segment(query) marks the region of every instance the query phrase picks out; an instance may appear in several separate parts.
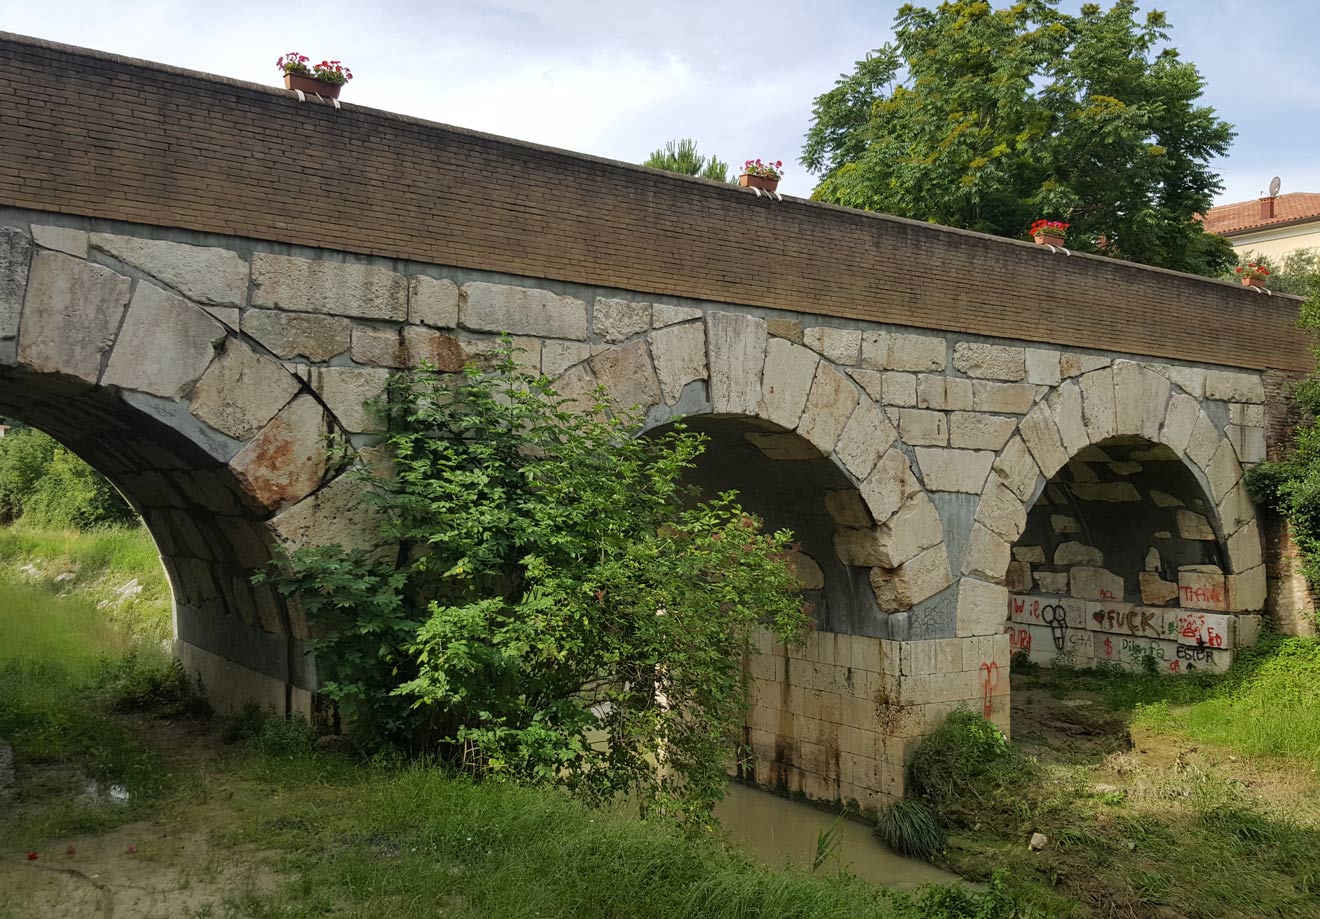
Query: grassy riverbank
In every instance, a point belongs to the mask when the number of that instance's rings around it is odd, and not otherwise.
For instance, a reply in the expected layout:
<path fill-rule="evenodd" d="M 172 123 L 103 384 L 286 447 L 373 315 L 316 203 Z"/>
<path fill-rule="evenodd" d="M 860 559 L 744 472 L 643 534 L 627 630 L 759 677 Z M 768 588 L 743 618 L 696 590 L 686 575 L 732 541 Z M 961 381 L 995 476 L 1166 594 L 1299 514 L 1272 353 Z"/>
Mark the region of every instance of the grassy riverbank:
<path fill-rule="evenodd" d="M 1320 915 L 1320 641 L 1269 638 L 1225 677 L 1167 678 L 1061 670 L 1014 674 L 1014 752 L 974 781 L 956 778 L 947 799 L 958 813 L 944 860 L 978 882 L 1005 871 L 990 890 L 931 888 L 916 901 L 835 873 L 767 869 L 714 836 L 694 840 L 614 814 L 591 811 L 554 794 L 494 784 L 478 785 L 420 765 L 318 754 L 302 724 L 250 717 L 243 725 L 198 716 L 159 647 L 168 623 L 167 591 L 148 536 L 139 530 L 87 535 L 0 529 L 0 737 L 16 751 L 18 796 L 0 806 L 0 917 L 38 918 L 106 912 L 147 917 L 479 916 L 486 917 L 910 917 L 983 919 L 1078 916 L 1159 919 Z M 144 588 L 136 598 L 115 597 L 135 577 Z M 1041 853 L 1026 846 L 1034 831 L 1050 838 Z M 105 792 L 119 785 L 129 800 L 117 804 Z"/>

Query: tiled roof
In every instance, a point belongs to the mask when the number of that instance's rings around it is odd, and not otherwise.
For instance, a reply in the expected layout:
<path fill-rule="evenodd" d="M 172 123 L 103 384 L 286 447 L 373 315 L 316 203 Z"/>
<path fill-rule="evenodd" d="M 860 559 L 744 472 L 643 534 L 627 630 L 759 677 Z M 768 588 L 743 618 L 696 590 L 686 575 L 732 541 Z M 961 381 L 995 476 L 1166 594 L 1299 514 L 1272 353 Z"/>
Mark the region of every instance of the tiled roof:
<path fill-rule="evenodd" d="M 1256 199 L 1219 206 L 1209 209 L 1204 218 L 1204 226 L 1207 232 L 1223 235 L 1231 235 L 1251 230 L 1312 219 L 1320 221 L 1320 193 L 1291 193 L 1277 196 L 1274 202 L 1274 218 L 1262 219 L 1260 201 Z"/>

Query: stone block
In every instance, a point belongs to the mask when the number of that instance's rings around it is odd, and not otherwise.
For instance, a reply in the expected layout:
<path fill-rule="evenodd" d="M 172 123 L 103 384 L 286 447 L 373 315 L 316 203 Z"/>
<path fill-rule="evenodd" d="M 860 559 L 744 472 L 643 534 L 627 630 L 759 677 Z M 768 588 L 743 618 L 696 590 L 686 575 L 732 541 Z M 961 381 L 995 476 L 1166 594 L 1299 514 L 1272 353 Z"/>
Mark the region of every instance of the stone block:
<path fill-rule="evenodd" d="M 1180 456 L 1187 451 L 1198 417 L 1201 413 L 1197 400 L 1185 393 L 1175 392 L 1170 398 L 1160 433 L 1160 441 Z"/>
<path fill-rule="evenodd" d="M 1069 570 L 1070 593 L 1074 598 L 1097 600 L 1122 600 L 1124 595 L 1124 585 L 1122 577 L 1103 568 L 1087 566 L 1075 566 Z"/>
<path fill-rule="evenodd" d="M 359 263 L 309 259 L 263 253 L 253 255 L 252 272 L 253 285 L 252 306 L 378 320 L 407 321 L 409 281 L 397 272 L 382 267 Z M 512 333 L 523 329 L 511 328 Z"/>
<path fill-rule="evenodd" d="M 944 371 L 946 364 L 947 346 L 944 337 L 890 332 L 868 332 L 862 337 L 861 362 L 865 368 L 914 372 Z"/>
<path fill-rule="evenodd" d="M 129 299 L 131 280 L 106 268 L 62 253 L 39 251 L 32 257 L 22 314 L 21 335 L 18 346 L 17 360 L 37 371 L 76 377 L 94 384 L 100 375 L 103 353 L 112 347 Z"/>
<path fill-rule="evenodd" d="M 1263 427 L 1265 423 L 1265 417 L 1264 406 L 1259 404 L 1250 404 L 1234 403 L 1229 405 L 1229 417 L 1230 423 L 1249 427 Z"/>
<path fill-rule="evenodd" d="M 803 341 L 806 346 L 813 349 L 832 362 L 839 365 L 856 365 L 859 359 L 862 337 L 860 330 L 825 327 L 811 327 L 804 330 Z"/>
<path fill-rule="evenodd" d="M 597 354 L 589 360 L 589 364 L 597 382 L 605 388 L 610 406 L 616 413 L 636 409 L 644 413 L 650 407 L 660 401 L 660 388 L 646 340 L 639 340 Z"/>
<path fill-rule="evenodd" d="M 629 300 L 596 297 L 592 312 L 592 324 L 596 336 L 606 342 L 618 343 L 645 332 L 651 328 L 651 304 L 634 302 Z"/>
<path fill-rule="evenodd" d="M 1189 396 L 1198 400 L 1204 397 L 1206 371 L 1201 368 L 1172 365 L 1161 365 L 1158 370 Z"/>
<path fill-rule="evenodd" d="M 958 581 L 958 593 L 955 634 L 959 637 L 993 635 L 1002 633 L 1005 619 L 1005 612 L 1008 607 L 1008 592 L 1005 587 L 974 578 L 964 577 Z"/>
<path fill-rule="evenodd" d="M 1035 564 L 1046 564 L 1046 559 L 1043 547 L 1034 545 L 1022 546 L 1015 545 L 1012 551 L 1013 559 Z"/>
<path fill-rule="evenodd" d="M 341 475 L 336 479 L 273 518 L 271 524 L 278 537 L 290 548 L 323 544 L 327 534 L 333 534 L 334 543 L 347 550 L 359 549 L 370 552 L 382 543 L 380 528 L 382 520 L 381 510 L 368 500 L 362 484 L 351 476 Z"/>
<path fill-rule="evenodd" d="M 955 368 L 971 377 L 1011 382 L 1023 380 L 1026 376 L 1025 353 L 1023 348 L 1019 347 L 970 342 L 961 342 L 955 345 L 953 363 Z"/>
<path fill-rule="evenodd" d="M 685 386 L 693 381 L 708 379 L 704 328 L 698 323 L 688 323 L 664 328 L 653 332 L 650 337 L 650 349 L 662 396 L 666 404 L 673 404 L 678 400 Z"/>
<path fill-rule="evenodd" d="M 942 412 L 908 408 L 897 410 L 899 435 L 907 445 L 945 446 L 948 442 L 948 426 L 946 417 Z"/>
<path fill-rule="evenodd" d="M 819 564 L 810 556 L 800 551 L 790 556 L 788 562 L 791 572 L 797 579 L 803 590 L 818 590 L 824 588 L 825 584 L 824 574 Z"/>
<path fill-rule="evenodd" d="M 881 456 L 870 474 L 861 485 L 859 490 L 873 518 L 880 523 L 887 521 L 911 496 L 921 491 L 921 485 L 912 471 L 907 456 L 895 446 Z"/>
<path fill-rule="evenodd" d="M 192 384 L 202 376 L 226 336 L 226 328 L 199 308 L 178 296 L 143 280 L 137 285 L 102 380 L 104 385 L 116 386 L 172 399 L 180 398 Z"/>
<path fill-rule="evenodd" d="M 1179 644 L 1218 649 L 1230 649 L 1234 647 L 1234 628 L 1236 617 L 1230 614 L 1208 613 L 1192 610 L 1184 610 L 1177 613 L 1173 637 Z"/>
<path fill-rule="evenodd" d="M 384 397 L 391 371 L 381 368 L 341 367 L 328 367 L 312 369 L 312 385 L 340 425 L 350 433 L 380 433 L 386 429 L 386 418 L 372 405 Z"/>
<path fill-rule="evenodd" d="M 993 452 L 931 447 L 916 447 L 915 452 L 927 489 L 935 491 L 948 491 L 978 494 L 982 491 L 995 456 Z"/>
<path fill-rule="evenodd" d="M 81 258 L 87 258 L 89 245 L 89 235 L 87 231 L 71 228 L 33 224 L 31 228 L 34 242 L 41 247 Z"/>
<path fill-rule="evenodd" d="M 1021 501 L 998 478 L 991 478 L 984 490 L 976 510 L 974 521 L 998 535 L 1009 544 L 1014 543 L 1022 533 L 1026 525 L 1026 509 Z M 1045 561 L 1040 547 L 1034 547 L 1041 563 Z"/>
<path fill-rule="evenodd" d="M 850 368 L 847 372 L 871 399 L 877 403 L 884 404 L 883 383 L 884 372 L 879 371 Z"/>
<path fill-rule="evenodd" d="M 1243 483 L 1239 485 L 1230 491 L 1217 506 L 1219 522 L 1225 532 L 1234 533 L 1245 524 L 1256 520 L 1256 509 Z"/>
<path fill-rule="evenodd" d="M 912 373 L 897 371 L 885 371 L 883 375 L 883 401 L 886 406 L 901 407 L 912 407 L 916 405 L 917 397 L 916 383 L 917 375 Z"/>
<path fill-rule="evenodd" d="M 1174 632 L 1178 611 L 1174 609 L 1153 608 L 1120 602 L 1104 601 L 1086 604 L 1084 626 L 1094 631 L 1162 639 L 1172 639 Z"/>
<path fill-rule="evenodd" d="M 888 568 L 896 568 L 923 551 L 943 541 L 943 528 L 940 516 L 929 498 L 922 493 L 911 497 L 888 522 L 876 528 L 878 553 L 875 561 L 868 563 Z"/>
<path fill-rule="evenodd" d="M 402 368 L 407 364 L 401 337 L 401 329 L 397 327 L 372 327 L 359 325 L 353 328 L 351 336 L 351 357 L 355 363 L 379 367 Z M 309 317 L 308 318 L 322 319 L 335 317 Z"/>
<path fill-rule="evenodd" d="M 1081 376 L 1078 382 L 1082 390 L 1083 406 L 1083 419 L 1091 443 L 1097 443 L 1117 434 L 1114 378 L 1112 370 L 1107 367 L 1105 369 L 1092 371 Z"/>
<path fill-rule="evenodd" d="M 230 462 L 230 468 L 247 493 L 264 507 L 271 510 L 297 503 L 318 487 L 328 468 L 329 444 L 325 441 L 330 429 L 323 407 L 311 396 L 303 394 L 297 397 L 281 410 Z"/>
<path fill-rule="evenodd" d="M 776 432 L 746 432 L 743 437 L 770 459 L 786 461 L 820 459 L 822 454 L 811 443 L 794 433 Z"/>
<path fill-rule="evenodd" d="M 478 282 L 464 284 L 460 293 L 459 321 L 462 327 L 473 331 L 498 332 L 582 341 L 587 339 L 588 324 L 586 303 L 576 297 L 561 295 L 543 289 Z"/>
<path fill-rule="evenodd" d="M 993 464 L 992 468 L 997 477 L 1020 499 L 1025 502 L 1033 499 L 1035 490 L 1041 479 L 1038 467 L 1022 439 L 1017 436 L 1013 436 Z"/>
<path fill-rule="evenodd" d="M 1175 519 L 1177 531 L 1180 538 L 1194 540 L 1213 541 L 1218 539 L 1213 527 L 1205 516 L 1185 508 L 1176 508 L 1175 513 Z"/>
<path fill-rule="evenodd" d="M 922 552 L 897 569 L 891 570 L 878 567 L 871 569 L 870 582 L 875 593 L 878 605 L 882 611 L 891 612 L 905 610 L 948 587 L 952 581 L 945 544 L 941 543 Z"/>
<path fill-rule="evenodd" d="M 950 417 L 950 446 L 967 449 L 981 449 L 997 451 L 1004 447 L 1017 426 L 1018 420 L 1011 416 L 997 415 L 982 413 L 955 411 Z"/>
<path fill-rule="evenodd" d="M 765 369 L 757 415 L 789 430 L 795 429 L 800 421 L 820 362 L 818 356 L 810 349 L 781 338 L 769 338 L 766 348 Z"/>
<path fill-rule="evenodd" d="M 1171 385 L 1166 378 L 1135 362 L 1121 360 L 1116 361 L 1113 368 L 1117 433 L 1139 435 L 1153 441 L 1158 440 L 1160 427 L 1164 419 Z"/>
<path fill-rule="evenodd" d="M 1173 657 L 1166 663 L 1170 672 L 1192 672 L 1200 670 L 1221 674 L 1230 668 L 1233 658 L 1234 651 L 1181 644 L 1176 644 L 1173 649 Z"/>
<path fill-rule="evenodd" d="M 1081 565 L 1097 567 L 1104 564 L 1103 554 L 1100 549 L 1074 541 L 1059 543 L 1054 552 L 1053 564 L 1060 567 L 1065 566 Z"/>
<path fill-rule="evenodd" d="M 293 313 L 274 310 L 251 309 L 244 312 L 241 321 L 242 332 L 258 342 L 282 359 L 303 359 L 313 362 L 323 362 L 349 350 L 352 322 L 343 317 Z"/>
<path fill-rule="evenodd" d="M 1090 436 L 1085 426 L 1081 388 L 1073 383 L 1057 388 L 1049 397 L 1048 404 L 1053 415 L 1065 452 L 1070 456 L 1076 458 L 1084 451 L 1090 448 Z"/>
<path fill-rule="evenodd" d="M 551 378 L 557 377 L 570 367 L 581 363 L 591 357 L 591 346 L 584 342 L 552 340 L 542 343 L 542 353 L 541 372 Z M 702 367 L 705 362 L 703 337 Z M 659 360 L 657 356 L 657 370 Z"/>
<path fill-rule="evenodd" d="M 1028 348 L 1025 350 L 1026 378 L 1028 383 L 1052 386 L 1057 386 L 1061 382 L 1060 362 L 1061 352 L 1054 349 Z"/>
<path fill-rule="evenodd" d="M 1251 521 L 1243 526 L 1227 540 L 1228 557 L 1234 570 L 1243 571 L 1259 566 L 1263 561 L 1261 540 L 1257 522 Z"/>
<path fill-rule="evenodd" d="M 462 370 L 466 361 L 465 351 L 461 343 L 452 335 L 430 328 L 418 326 L 405 326 L 402 331 L 402 350 L 407 367 L 414 368 L 426 365 L 440 372 L 450 373 Z M 541 363 L 540 342 L 536 340 L 515 339 L 512 343 L 515 349 L 522 347 L 528 348 L 528 354 L 514 353 L 514 361 L 536 374 Z"/>
<path fill-rule="evenodd" d="M 1009 562 L 1005 578 L 1005 585 L 1011 592 L 1023 592 L 1030 591 L 1033 586 L 1032 568 L 1028 562 L 1014 560 Z"/>
<path fill-rule="evenodd" d="M 1227 440 L 1223 438 L 1205 471 L 1208 482 L 1211 499 L 1217 504 L 1230 494 L 1242 479 L 1242 470 L 1232 446 Z"/>
<path fill-rule="evenodd" d="M 972 384 L 970 380 L 945 376 L 940 374 L 919 374 L 916 378 L 916 404 L 918 408 L 943 411 L 948 410 L 968 411 L 973 407 Z"/>
<path fill-rule="evenodd" d="M 701 318 L 702 313 L 700 309 L 667 305 L 658 303 L 652 305 L 652 319 L 654 328 L 658 329 L 684 322 Z M 772 329 L 771 334 L 778 334 Z"/>
<path fill-rule="evenodd" d="M 1104 356 L 1081 354 L 1073 352 L 1063 352 L 1060 357 L 1060 375 L 1065 379 L 1079 376 L 1098 369 L 1109 367 L 1112 362 L 1110 358 Z"/>
<path fill-rule="evenodd" d="M 832 452 L 843 430 L 859 401 L 859 393 L 848 377 L 827 362 L 820 362 L 796 431 L 825 454 Z"/>
<path fill-rule="evenodd" d="M 1045 572 L 1037 571 L 1032 574 L 1037 587 L 1042 593 L 1061 595 L 1068 593 L 1068 576 L 1066 572 Z"/>
<path fill-rule="evenodd" d="M 1179 597 L 1181 606 L 1189 609 L 1220 610 L 1228 609 L 1226 581 L 1224 574 L 1211 571 L 1191 570 L 1185 565 L 1178 573 Z"/>
<path fill-rule="evenodd" d="M 1240 614 L 1236 617 L 1235 628 L 1235 647 L 1239 649 L 1254 647 L 1258 640 L 1263 618 L 1259 615 L 1246 615 Z"/>
<path fill-rule="evenodd" d="M 1203 412 L 1199 411 L 1187 446 L 1186 457 L 1194 464 L 1206 471 L 1224 439 L 1212 420 Z"/>
<path fill-rule="evenodd" d="M 190 245 L 176 242 L 93 232 L 89 239 L 91 245 L 152 276 L 195 302 L 216 305 L 242 306 L 246 304 L 249 272 L 247 262 L 235 252 L 223 248 Z"/>
<path fill-rule="evenodd" d="M 1246 464 L 1263 462 L 1266 458 L 1266 442 L 1264 429 L 1259 427 L 1244 427 L 1242 431 L 1242 441 L 1239 456 L 1242 463 Z"/>
<path fill-rule="evenodd" d="M 1130 482 L 1073 482 L 1068 488 L 1076 498 L 1085 501 L 1114 503 L 1135 502 L 1142 502 L 1142 496 L 1135 486 Z"/>
<path fill-rule="evenodd" d="M 1025 595 L 1010 595 L 1008 599 L 1007 616 L 1009 621 L 1018 624 L 1085 630 L 1088 626 L 1088 604 L 1081 600 L 1064 598 L 1040 597 Z"/>
<path fill-rule="evenodd" d="M 1030 384 L 1018 383 L 1001 383 L 979 379 L 972 381 L 973 409 L 979 412 L 993 412 L 1017 414 L 1024 414 L 1029 411 L 1035 400 L 1036 387 Z"/>
<path fill-rule="evenodd" d="M 22 306 L 26 289 L 32 245 L 27 236 L 16 228 L 0 226 L 0 339 L 11 339 L 17 336 Z"/>
<path fill-rule="evenodd" d="M 858 403 L 842 432 L 835 447 L 835 456 L 856 479 L 863 480 L 870 473 L 879 457 L 894 443 L 896 433 L 883 411 L 870 399 L 863 397 Z"/>
<path fill-rule="evenodd" d="M 1024 417 L 1019 427 L 1019 431 L 1042 474 L 1049 478 L 1068 462 L 1069 457 L 1063 446 L 1059 431 L 1048 405 L 1041 401 Z"/>
<path fill-rule="evenodd" d="M 838 526 L 868 528 L 873 525 L 873 519 L 860 493 L 854 489 L 840 489 L 826 492 L 825 501 L 827 511 Z"/>
<path fill-rule="evenodd" d="M 1010 564 L 1010 545 L 999 536 L 980 524 L 973 524 L 969 546 L 963 562 L 962 573 L 995 583 L 1005 583 L 1007 570 Z"/>
<path fill-rule="evenodd" d="M 1259 404 L 1264 402 L 1264 392 L 1262 380 L 1258 374 L 1227 371 L 1209 370 L 1205 372 L 1205 398 L 1230 402 Z"/>
<path fill-rule="evenodd" d="M 766 322 L 755 317 L 735 313 L 711 312 L 706 314 L 707 337 L 712 405 L 714 412 L 755 416 L 762 394 L 762 380 L 768 336 Z"/>
<path fill-rule="evenodd" d="M 1159 606 L 1165 605 L 1177 599 L 1179 595 L 1178 583 L 1164 580 L 1158 571 L 1144 571 L 1139 573 L 1140 591 L 1143 604 Z"/>
<path fill-rule="evenodd" d="M 1267 587 L 1266 570 L 1264 566 L 1257 566 L 1248 570 L 1227 576 L 1228 608 L 1237 611 L 1251 611 L 1263 609 L 1266 603 Z"/>
<path fill-rule="evenodd" d="M 438 279 L 422 275 L 414 275 L 409 280 L 408 307 L 407 320 L 410 324 L 427 326 L 435 328 L 450 329 L 457 327 L 459 318 L 459 288 L 454 281 L 443 278 Z"/>

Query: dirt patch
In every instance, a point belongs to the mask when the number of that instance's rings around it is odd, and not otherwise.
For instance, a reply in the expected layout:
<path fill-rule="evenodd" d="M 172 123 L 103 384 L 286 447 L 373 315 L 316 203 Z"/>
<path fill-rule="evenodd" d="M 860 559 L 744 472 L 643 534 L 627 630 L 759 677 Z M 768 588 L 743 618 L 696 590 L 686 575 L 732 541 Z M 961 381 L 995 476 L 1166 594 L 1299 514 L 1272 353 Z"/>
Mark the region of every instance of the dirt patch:
<path fill-rule="evenodd" d="M 10 855 L 0 866 L 0 916 L 58 919 L 74 916 L 101 917 L 105 919 L 175 919 L 179 917 L 221 915 L 225 903 L 246 893 L 272 890 L 278 877 L 262 864 L 260 853 L 212 846 L 209 832 L 183 829 L 170 823 L 143 821 L 102 834 L 48 841 L 46 850 L 30 861 L 23 853 Z"/>
<path fill-rule="evenodd" d="M 1111 754 L 1132 749 L 1133 739 L 1126 721 L 1104 708 L 1096 697 L 1076 693 L 1063 700 L 1041 689 L 1015 689 L 1013 693 L 1012 726 L 1014 744 L 1020 749 L 1045 761 L 1076 762 L 1097 761 Z"/>

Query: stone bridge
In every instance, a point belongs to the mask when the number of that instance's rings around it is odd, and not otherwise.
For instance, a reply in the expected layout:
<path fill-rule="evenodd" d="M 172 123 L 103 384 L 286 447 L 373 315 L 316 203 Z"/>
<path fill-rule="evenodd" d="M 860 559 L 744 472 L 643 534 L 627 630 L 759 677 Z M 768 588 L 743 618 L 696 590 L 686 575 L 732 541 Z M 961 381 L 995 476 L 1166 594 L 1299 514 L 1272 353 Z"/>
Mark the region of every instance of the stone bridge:
<path fill-rule="evenodd" d="M 692 481 L 709 490 L 736 488 L 770 526 L 793 528 L 803 544 L 802 587 L 816 609 L 817 631 L 803 649 L 772 645 L 750 660 L 752 700 L 745 733 L 756 781 L 869 808 L 902 793 L 904 763 L 916 740 L 955 707 L 973 708 L 1009 729 L 1009 654 L 1178 672 L 1227 666 L 1236 648 L 1252 644 L 1270 593 L 1261 527 L 1242 474 L 1287 439 L 1284 390 L 1313 364 L 1308 342 L 1296 328 L 1297 300 L 1175 273 L 709 183 L 209 76 L 0 33 L 0 412 L 48 431 L 105 473 L 139 509 L 158 544 L 173 589 L 178 653 L 220 708 L 253 699 L 282 711 L 311 711 L 317 679 L 299 609 L 249 581 L 279 543 L 369 545 L 376 535 L 358 487 L 328 458 L 327 441 L 369 448 L 381 431 L 364 403 L 380 394 L 390 373 L 425 360 L 454 371 L 512 334 L 525 362 L 575 397 L 604 385 L 615 408 L 641 407 L 651 430 L 682 416 L 711 439 Z"/>

